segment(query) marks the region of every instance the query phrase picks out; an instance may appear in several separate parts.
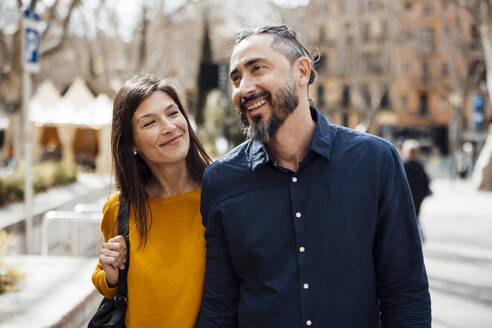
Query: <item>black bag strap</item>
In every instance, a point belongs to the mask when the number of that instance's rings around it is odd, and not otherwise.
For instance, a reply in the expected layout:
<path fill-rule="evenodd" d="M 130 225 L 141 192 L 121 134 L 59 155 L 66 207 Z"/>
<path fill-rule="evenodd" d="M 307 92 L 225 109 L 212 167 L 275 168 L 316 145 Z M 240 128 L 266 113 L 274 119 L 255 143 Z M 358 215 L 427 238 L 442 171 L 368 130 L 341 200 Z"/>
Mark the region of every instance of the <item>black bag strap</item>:
<path fill-rule="evenodd" d="M 128 200 L 124 199 L 120 192 L 119 203 L 119 207 L 117 219 L 118 225 L 118 234 L 124 236 L 127 250 L 126 255 L 126 259 L 125 266 L 123 270 L 119 269 L 118 278 L 118 284 L 117 293 L 114 299 L 118 302 L 123 302 L 127 305 L 127 276 L 129 265 L 130 246 L 129 239 L 129 204 Z"/>

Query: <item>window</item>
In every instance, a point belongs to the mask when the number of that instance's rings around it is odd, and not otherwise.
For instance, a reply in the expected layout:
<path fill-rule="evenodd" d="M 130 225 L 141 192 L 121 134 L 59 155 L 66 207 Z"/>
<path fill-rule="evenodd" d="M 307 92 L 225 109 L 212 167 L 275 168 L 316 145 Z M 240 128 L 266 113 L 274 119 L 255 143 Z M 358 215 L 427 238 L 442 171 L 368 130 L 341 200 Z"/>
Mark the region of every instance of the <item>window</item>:
<path fill-rule="evenodd" d="M 320 108 L 324 107 L 325 102 L 324 99 L 324 86 L 323 84 L 319 84 L 317 87 L 317 102 Z"/>
<path fill-rule="evenodd" d="M 404 74 L 408 74 L 410 71 L 411 66 L 409 62 L 404 62 L 403 65 L 403 72 Z"/>
<path fill-rule="evenodd" d="M 421 63 L 422 71 L 422 82 L 425 83 L 429 83 L 431 79 L 431 74 L 429 66 L 429 62 L 428 61 L 424 61 Z"/>
<path fill-rule="evenodd" d="M 440 112 L 444 112 L 446 111 L 448 106 L 447 103 L 447 102 L 445 97 L 441 97 L 439 103 L 439 110 Z"/>
<path fill-rule="evenodd" d="M 388 36 L 389 25 L 387 20 L 385 18 L 381 23 L 381 38 L 384 40 L 386 40 Z"/>
<path fill-rule="evenodd" d="M 369 107 L 370 107 L 371 103 L 371 97 L 369 89 L 367 85 L 365 84 L 363 84 L 360 88 L 360 93 L 364 103 L 364 106 Z"/>
<path fill-rule="evenodd" d="M 368 22 L 364 22 L 366 23 L 363 23 L 362 28 L 363 29 L 362 32 L 363 41 L 366 42 L 368 42 L 370 38 L 370 24 Z"/>
<path fill-rule="evenodd" d="M 481 44 L 480 32 L 476 24 L 472 24 L 471 27 L 471 44 L 470 42 L 471 49 L 479 49 Z"/>
<path fill-rule="evenodd" d="M 316 55 L 314 59 L 314 66 L 315 70 L 319 73 L 323 73 L 326 72 L 327 64 L 327 59 L 325 55 Z"/>
<path fill-rule="evenodd" d="M 432 12 L 432 6 L 429 0 L 426 0 L 423 7 L 423 16 L 427 18 L 431 16 Z"/>
<path fill-rule="evenodd" d="M 480 80 L 481 73 L 485 75 L 485 64 L 483 60 L 474 60 L 468 63 L 468 77 L 474 77 L 474 80 Z"/>
<path fill-rule="evenodd" d="M 346 108 L 349 107 L 350 103 L 350 88 L 349 86 L 345 86 L 343 87 L 342 96 L 342 107 Z"/>
<path fill-rule="evenodd" d="M 349 23 L 345 23 L 344 26 L 345 36 L 345 40 L 347 45 L 352 45 L 353 41 L 352 31 L 351 28 L 352 28 L 350 24 Z"/>
<path fill-rule="evenodd" d="M 429 98 L 427 93 L 421 93 L 419 99 L 420 97 L 420 106 L 419 111 L 421 115 L 427 115 L 429 112 Z"/>
<path fill-rule="evenodd" d="M 400 37 L 402 42 L 411 41 L 413 38 L 412 31 L 411 31 L 408 29 L 403 29 L 401 32 Z"/>
<path fill-rule="evenodd" d="M 404 95 L 402 95 L 400 100 L 401 102 L 401 107 L 405 112 L 408 108 L 408 96 Z"/>
<path fill-rule="evenodd" d="M 419 31 L 419 45 L 422 51 L 427 52 L 432 52 L 433 50 L 434 45 L 433 30 L 432 28 L 421 28 Z"/>
<path fill-rule="evenodd" d="M 480 37 L 480 33 L 477 25 L 476 24 L 472 24 L 471 27 L 471 38 L 474 39 L 479 39 Z"/>
<path fill-rule="evenodd" d="M 372 11 L 376 9 L 377 5 L 375 0 L 364 0 L 363 3 L 363 10 L 366 11 Z"/>
<path fill-rule="evenodd" d="M 367 52 L 362 54 L 362 57 L 365 62 L 366 72 L 372 74 L 381 74 L 383 71 L 383 67 L 381 62 L 382 54 L 383 53 L 375 52 Z"/>
<path fill-rule="evenodd" d="M 448 63 L 443 63 L 441 69 L 441 75 L 444 77 L 448 77 L 449 75 L 449 67 Z"/>
<path fill-rule="evenodd" d="M 319 29 L 319 37 L 318 35 L 319 42 L 324 42 L 326 40 L 325 31 L 324 27 L 322 26 L 320 26 Z"/>
<path fill-rule="evenodd" d="M 381 98 L 380 104 L 380 108 L 388 109 L 390 107 L 389 92 L 388 88 L 387 86 L 383 86 L 383 92 Z"/>

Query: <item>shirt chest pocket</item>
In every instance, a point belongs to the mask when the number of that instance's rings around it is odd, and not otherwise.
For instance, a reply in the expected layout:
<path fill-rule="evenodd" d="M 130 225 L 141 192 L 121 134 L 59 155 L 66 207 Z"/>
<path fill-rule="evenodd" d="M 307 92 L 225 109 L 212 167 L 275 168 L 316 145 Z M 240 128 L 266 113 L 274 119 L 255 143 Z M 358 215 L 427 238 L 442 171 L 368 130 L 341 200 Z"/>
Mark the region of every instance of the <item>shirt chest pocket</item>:
<path fill-rule="evenodd" d="M 271 197 L 267 199 L 260 197 L 249 197 L 245 198 L 239 198 L 221 205 L 220 212 L 225 235 L 230 250 L 233 257 L 240 258 L 247 257 L 254 262 L 259 263 L 277 255 L 281 252 L 285 252 L 286 248 L 292 248 L 288 241 L 293 240 L 293 227 L 288 212 L 288 204 L 283 204 L 278 200 Z"/>

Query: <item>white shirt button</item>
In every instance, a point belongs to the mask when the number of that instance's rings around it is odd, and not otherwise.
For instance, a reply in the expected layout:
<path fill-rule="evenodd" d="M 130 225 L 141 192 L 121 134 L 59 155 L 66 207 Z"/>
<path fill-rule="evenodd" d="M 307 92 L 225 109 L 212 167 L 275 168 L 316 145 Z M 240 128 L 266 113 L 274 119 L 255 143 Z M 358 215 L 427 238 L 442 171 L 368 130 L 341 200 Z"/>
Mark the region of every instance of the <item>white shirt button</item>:
<path fill-rule="evenodd" d="M 296 214 L 295 214 L 297 218 L 300 218 L 302 216 L 300 212 L 296 212 Z"/>
<path fill-rule="evenodd" d="M 297 177 L 293 177 L 292 180 L 292 182 L 296 183 L 298 181 Z"/>
<path fill-rule="evenodd" d="M 304 283 L 303 287 L 304 289 L 308 289 L 309 288 L 309 284 L 308 283 Z"/>
<path fill-rule="evenodd" d="M 305 252 L 305 247 L 300 247 L 299 250 L 301 253 Z"/>
<path fill-rule="evenodd" d="M 307 326 L 311 326 L 312 325 L 312 321 L 311 320 L 307 320 L 306 323 Z"/>

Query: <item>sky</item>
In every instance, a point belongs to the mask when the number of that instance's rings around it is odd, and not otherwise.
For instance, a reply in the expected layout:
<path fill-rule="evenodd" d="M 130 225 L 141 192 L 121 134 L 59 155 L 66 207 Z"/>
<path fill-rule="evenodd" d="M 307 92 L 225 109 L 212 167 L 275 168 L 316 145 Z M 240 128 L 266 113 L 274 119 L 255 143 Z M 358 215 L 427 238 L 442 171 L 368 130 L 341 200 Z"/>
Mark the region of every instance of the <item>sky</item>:
<path fill-rule="evenodd" d="M 141 7 L 141 1 L 120 1 L 118 5 L 119 5 L 119 16 L 122 18 L 120 22 L 121 26 L 120 32 L 125 39 L 132 37 L 121 32 L 123 31 L 132 31 L 135 21 L 127 18 L 132 17 L 136 17 L 135 14 L 136 10 Z M 308 4 L 310 0 L 271 0 L 276 4 L 283 7 L 290 8 L 298 6 L 304 6 Z M 171 11 L 175 9 L 185 2 L 185 0 L 164 0 L 166 10 Z M 97 0 L 84 0 L 87 1 L 92 1 L 97 2 Z"/>
<path fill-rule="evenodd" d="M 126 35 L 124 31 L 132 31 L 134 26 L 136 17 L 135 13 L 141 5 L 142 0 L 131 1 L 127 0 L 125 1 L 119 1 L 117 5 L 119 12 L 118 14 L 120 23 L 119 33 L 126 39 L 131 37 L 131 35 Z M 3 4 L 2 8 L 4 9 L 0 15 L 0 28 L 5 28 L 15 30 L 16 25 L 15 24 L 19 14 L 16 8 L 16 0 L 1 0 Z M 308 4 L 310 0 L 271 0 L 278 5 L 289 8 L 299 6 L 304 6 Z M 165 7 L 169 12 L 175 9 L 185 2 L 185 0 L 164 0 Z M 97 8 L 99 4 L 99 0 L 83 0 L 82 5 L 83 7 L 92 8 Z M 54 0 L 41 0 L 39 4 L 37 12 L 43 11 L 48 6 L 52 4 Z M 88 21 L 89 26 L 96 26 L 90 21 L 96 18 L 85 15 L 85 21 Z M 80 13 L 80 12 L 74 15 L 75 27 L 81 24 L 77 17 Z M 22 0 L 24 6 L 27 6 L 30 0 Z M 77 33 L 77 28 L 74 29 L 73 32 Z M 107 32 L 111 33 L 108 26 Z M 99 24 L 104 24 L 101 20 Z M 8 8 L 12 8 L 9 10 L 5 10 Z"/>
<path fill-rule="evenodd" d="M 120 10 L 123 15 L 133 14 L 135 8 L 139 6 L 139 1 L 121 1 L 119 5 L 120 5 Z M 273 0 L 275 4 L 285 7 L 293 7 L 301 5 L 307 5 L 310 0 Z M 185 0 L 165 0 L 165 5 L 168 10 L 172 10 L 180 6 Z"/>

